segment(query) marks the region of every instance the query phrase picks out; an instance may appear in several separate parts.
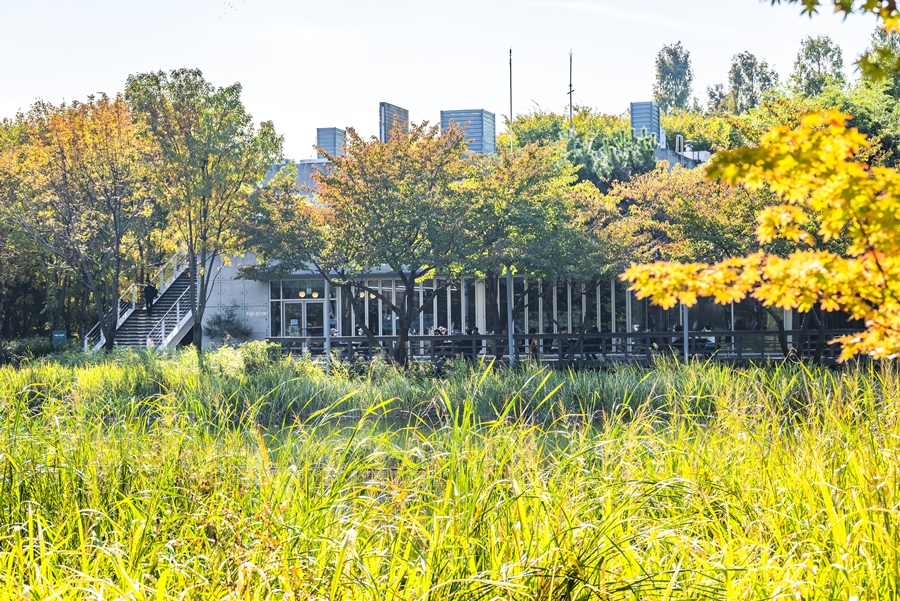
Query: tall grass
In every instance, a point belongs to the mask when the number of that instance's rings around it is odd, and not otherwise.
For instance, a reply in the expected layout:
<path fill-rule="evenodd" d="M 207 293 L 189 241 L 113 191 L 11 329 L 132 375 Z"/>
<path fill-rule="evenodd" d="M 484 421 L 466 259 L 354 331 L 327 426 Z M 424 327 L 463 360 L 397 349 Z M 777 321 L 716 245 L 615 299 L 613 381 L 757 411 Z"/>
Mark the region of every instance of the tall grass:
<path fill-rule="evenodd" d="M 659 364 L 651 371 L 626 366 L 609 372 L 546 372 L 533 367 L 512 371 L 454 366 L 439 379 L 424 371 L 401 373 L 382 365 L 327 377 L 312 363 L 280 360 L 271 365 L 246 349 L 212 354 L 201 372 L 191 352 L 169 356 L 118 354 L 100 361 L 36 362 L 17 371 L 0 369 L 0 597 L 31 599 L 694 599 L 698 598 L 891 599 L 900 595 L 898 555 L 900 436 L 897 403 L 900 375 L 894 369 L 860 365 L 836 371 L 799 366 L 738 370 L 722 366 Z"/>

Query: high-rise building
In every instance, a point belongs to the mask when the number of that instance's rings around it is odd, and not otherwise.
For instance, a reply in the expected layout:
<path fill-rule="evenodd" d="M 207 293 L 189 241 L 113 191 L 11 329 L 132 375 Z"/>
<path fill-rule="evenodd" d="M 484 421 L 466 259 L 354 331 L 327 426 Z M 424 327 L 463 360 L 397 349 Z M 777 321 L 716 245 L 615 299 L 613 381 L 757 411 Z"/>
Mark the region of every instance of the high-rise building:
<path fill-rule="evenodd" d="M 659 106 L 653 102 L 632 102 L 630 105 L 630 113 L 631 127 L 635 137 L 640 138 L 644 136 L 656 136 L 658 148 L 665 148 L 665 132 L 661 127 Z"/>
<path fill-rule="evenodd" d="M 344 153 L 343 147 L 344 147 L 346 131 L 341 129 L 332 127 L 330 128 L 317 128 L 317 146 L 326 152 L 329 156 L 337 156 Z M 317 153 L 319 158 L 324 158 L 323 153 Z"/>
<path fill-rule="evenodd" d="M 441 123 L 442 129 L 447 130 L 450 126 L 451 121 L 463 126 L 469 143 L 469 151 L 475 153 L 493 153 L 496 149 L 495 115 L 483 109 L 474 109 L 470 110 L 451 110 L 441 111 Z"/>
<path fill-rule="evenodd" d="M 408 129 L 409 115 L 408 110 L 385 102 L 381 102 L 379 108 L 379 123 L 380 141 L 387 142 L 390 136 L 390 132 L 393 126 L 395 119 L 398 119 L 403 126 L 403 131 L 407 133 Z"/>

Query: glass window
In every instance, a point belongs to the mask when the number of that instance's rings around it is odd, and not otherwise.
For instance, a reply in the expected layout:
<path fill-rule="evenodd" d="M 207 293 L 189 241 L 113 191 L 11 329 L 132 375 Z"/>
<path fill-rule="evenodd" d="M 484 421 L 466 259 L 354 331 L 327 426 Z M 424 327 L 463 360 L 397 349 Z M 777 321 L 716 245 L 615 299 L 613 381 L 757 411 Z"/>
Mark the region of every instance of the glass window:
<path fill-rule="evenodd" d="M 434 283 L 432 279 L 426 279 L 419 285 L 422 287 L 424 308 L 423 311 L 423 333 L 431 335 L 435 327 L 434 302 L 434 298 L 432 295 L 434 288 Z"/>
<path fill-rule="evenodd" d="M 380 335 L 379 326 L 380 317 L 379 304 L 379 300 L 375 292 L 369 291 L 366 296 L 367 306 L 367 316 L 366 323 L 375 335 Z M 371 290 L 378 290 L 379 284 L 377 280 L 370 280 L 367 284 Z"/>
<path fill-rule="evenodd" d="M 435 319 L 437 327 L 449 328 L 448 319 L 448 302 L 446 284 L 446 280 L 440 279 L 435 282 L 435 290 L 441 289 L 436 293 L 437 306 Z"/>
<path fill-rule="evenodd" d="M 543 333 L 551 333 L 556 331 L 556 324 L 554 312 L 554 304 L 553 300 L 555 296 L 555 284 L 543 283 L 542 287 Z"/>
<path fill-rule="evenodd" d="M 630 327 L 627 321 L 626 304 L 628 296 L 627 287 L 625 283 L 616 280 L 615 285 L 615 309 L 616 331 L 621 332 L 629 331 Z"/>
<path fill-rule="evenodd" d="M 584 310 L 584 301 L 583 286 L 579 284 L 569 284 L 571 308 L 570 306 L 571 324 L 571 331 L 576 332 L 580 331 L 584 326 L 584 321 L 585 317 Z"/>
<path fill-rule="evenodd" d="M 529 282 L 527 293 L 527 302 L 526 306 L 528 330 L 529 333 L 537 333 L 540 331 L 539 306 L 539 284 L 534 282 Z"/>
<path fill-rule="evenodd" d="M 598 287 L 594 285 L 589 285 L 585 287 L 585 309 L 584 324 L 586 330 L 590 330 L 593 326 L 597 326 L 599 328 L 600 325 L 597 321 L 597 304 L 598 300 L 597 289 Z"/>
<path fill-rule="evenodd" d="M 393 303 L 392 280 L 383 280 L 381 284 L 381 293 L 384 299 L 381 303 L 381 326 L 383 335 L 393 335 L 393 318 L 394 314 L 390 307 L 389 303 Z"/>
<path fill-rule="evenodd" d="M 461 289 L 459 283 L 455 283 L 450 286 L 450 323 L 449 332 L 462 332 L 462 308 Z"/>
<path fill-rule="evenodd" d="M 611 281 L 602 279 L 598 287 L 599 318 L 598 329 L 602 332 L 607 332 L 611 331 L 612 310 L 613 310 L 611 298 Z"/>
<path fill-rule="evenodd" d="M 498 321 L 494 325 L 493 332 L 497 334 L 505 333 L 507 328 L 507 299 L 506 292 L 507 288 L 505 276 L 499 276 L 497 290 L 496 305 L 498 309 L 497 313 Z"/>
<path fill-rule="evenodd" d="M 464 323 L 465 321 L 465 328 L 470 330 L 476 326 L 476 291 L 475 280 L 472 278 L 467 278 L 464 280 L 465 290 L 465 303 L 466 307 Z"/>
<path fill-rule="evenodd" d="M 271 331 L 271 337 L 279 337 L 283 336 L 282 327 L 281 302 L 271 302 L 270 305 Z"/>
<path fill-rule="evenodd" d="M 324 280 L 321 279 L 317 280 L 286 280 L 282 281 L 282 295 L 285 300 L 308 299 L 324 298 Z"/>
<path fill-rule="evenodd" d="M 556 312 L 556 318 L 558 327 L 558 331 L 568 331 L 569 317 L 569 296 L 568 285 L 563 284 L 556 287 L 556 297 L 557 301 Z"/>
<path fill-rule="evenodd" d="M 277 300 L 281 298 L 281 281 L 270 281 L 270 296 L 271 300 Z"/>
<path fill-rule="evenodd" d="M 395 305 L 402 308 L 405 310 L 407 300 L 406 295 L 406 289 L 400 280 L 395 281 L 394 301 Z M 418 320 L 416 320 L 410 327 L 411 332 L 418 332 Z M 400 323 L 396 321 L 396 315 L 395 318 L 395 323 Z"/>
<path fill-rule="evenodd" d="M 328 321 L 330 330 L 337 330 L 336 334 L 340 332 L 337 327 L 338 323 L 338 300 L 329 300 L 328 304 L 329 310 L 329 316 Z"/>
<path fill-rule="evenodd" d="M 352 336 L 356 334 L 353 328 L 353 310 L 352 305 L 354 290 L 350 288 L 346 288 L 342 287 L 340 295 L 341 314 L 340 318 L 341 326 L 341 336 Z"/>
<path fill-rule="evenodd" d="M 513 289 L 514 293 L 513 300 L 513 308 L 514 332 L 519 333 L 525 333 L 526 311 L 524 296 L 525 294 L 525 282 L 524 277 L 513 277 Z"/>
<path fill-rule="evenodd" d="M 303 323 L 303 302 L 290 302 L 284 304 L 285 326 L 285 335 L 291 337 L 301 336 Z"/>

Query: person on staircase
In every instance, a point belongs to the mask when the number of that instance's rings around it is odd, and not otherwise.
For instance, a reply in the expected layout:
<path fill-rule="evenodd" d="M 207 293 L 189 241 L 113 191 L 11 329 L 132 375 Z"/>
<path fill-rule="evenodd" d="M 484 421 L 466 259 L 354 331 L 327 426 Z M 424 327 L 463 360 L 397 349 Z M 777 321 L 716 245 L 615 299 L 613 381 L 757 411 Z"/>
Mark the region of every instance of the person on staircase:
<path fill-rule="evenodd" d="M 152 307 L 156 298 L 159 294 L 158 290 L 149 279 L 148 279 L 143 291 L 145 302 L 146 311 L 148 316 L 152 315 Z"/>

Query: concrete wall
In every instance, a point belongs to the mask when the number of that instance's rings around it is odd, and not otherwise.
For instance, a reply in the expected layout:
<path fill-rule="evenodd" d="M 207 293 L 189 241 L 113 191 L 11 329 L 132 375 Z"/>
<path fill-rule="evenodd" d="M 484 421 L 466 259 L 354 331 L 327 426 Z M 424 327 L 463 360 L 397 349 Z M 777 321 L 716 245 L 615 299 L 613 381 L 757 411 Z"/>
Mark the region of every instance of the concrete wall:
<path fill-rule="evenodd" d="M 256 264 L 255 256 L 250 252 L 242 256 L 230 257 L 230 262 L 217 261 L 218 274 L 204 316 L 204 325 L 211 318 L 231 306 L 234 301 L 238 306 L 235 313 L 236 318 L 252 330 L 251 340 L 263 340 L 268 336 L 270 327 L 268 282 L 261 282 L 250 280 L 236 279 L 240 266 Z M 204 335 L 204 346 L 220 343 L 220 340 L 210 340 Z"/>

